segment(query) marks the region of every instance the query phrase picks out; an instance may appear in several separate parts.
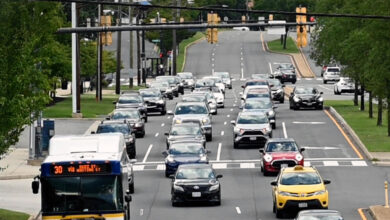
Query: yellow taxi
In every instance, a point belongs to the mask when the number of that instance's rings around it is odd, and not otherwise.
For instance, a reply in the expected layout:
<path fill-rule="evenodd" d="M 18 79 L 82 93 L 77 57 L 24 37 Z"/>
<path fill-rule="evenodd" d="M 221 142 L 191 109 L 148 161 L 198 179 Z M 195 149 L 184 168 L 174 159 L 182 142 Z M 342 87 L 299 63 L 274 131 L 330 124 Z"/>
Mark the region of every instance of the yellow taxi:
<path fill-rule="evenodd" d="M 330 180 L 323 180 L 315 167 L 305 167 L 298 165 L 294 167 L 288 167 L 282 168 L 275 181 L 271 182 L 273 198 L 273 211 L 276 215 L 277 218 L 282 218 L 288 210 L 306 209 L 313 208 L 328 209 L 328 192 L 325 185 L 330 183 Z"/>

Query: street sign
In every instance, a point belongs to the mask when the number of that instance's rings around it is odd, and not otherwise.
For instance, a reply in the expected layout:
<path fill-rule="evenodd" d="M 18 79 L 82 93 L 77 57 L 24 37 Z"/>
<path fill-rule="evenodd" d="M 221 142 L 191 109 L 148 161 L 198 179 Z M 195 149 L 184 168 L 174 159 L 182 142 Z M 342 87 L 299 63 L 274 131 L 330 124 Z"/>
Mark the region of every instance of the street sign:
<path fill-rule="evenodd" d="M 282 35 L 286 34 L 286 29 L 284 25 L 282 26 L 273 26 L 268 28 L 267 33 L 268 34 L 278 35 Z M 284 24 L 287 22 L 284 20 L 272 20 L 274 21 L 270 21 L 267 23 L 272 24 Z"/>
<path fill-rule="evenodd" d="M 153 39 L 152 42 L 155 43 L 160 43 L 160 39 Z"/>

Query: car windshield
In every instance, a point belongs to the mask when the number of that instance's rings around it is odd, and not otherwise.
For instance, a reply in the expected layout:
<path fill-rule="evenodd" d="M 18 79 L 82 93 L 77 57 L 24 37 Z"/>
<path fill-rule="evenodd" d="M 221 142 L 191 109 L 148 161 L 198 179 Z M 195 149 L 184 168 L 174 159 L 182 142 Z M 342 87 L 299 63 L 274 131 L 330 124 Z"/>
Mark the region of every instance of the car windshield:
<path fill-rule="evenodd" d="M 143 97 L 158 97 L 160 96 L 160 92 L 155 90 L 149 90 L 145 91 L 140 91 L 140 95 Z"/>
<path fill-rule="evenodd" d="M 176 174 L 176 179 L 214 179 L 215 177 L 215 175 L 212 169 L 210 168 L 187 168 L 185 169 L 179 169 Z"/>
<path fill-rule="evenodd" d="M 246 86 L 263 85 L 267 85 L 267 81 L 250 81 L 246 83 Z"/>
<path fill-rule="evenodd" d="M 157 76 L 156 81 L 161 81 L 168 82 L 170 84 L 174 84 L 176 80 L 174 77 L 158 77 Z"/>
<path fill-rule="evenodd" d="M 268 109 L 272 108 L 272 102 L 269 100 L 264 100 L 254 99 L 256 100 L 247 99 L 244 106 L 244 109 Z"/>
<path fill-rule="evenodd" d="M 300 172 L 298 173 L 284 173 L 281 177 L 280 184 L 283 185 L 311 185 L 320 184 L 321 182 L 321 180 L 319 176 L 316 172 Z"/>
<path fill-rule="evenodd" d="M 279 80 L 268 80 L 270 86 L 277 87 L 281 86 L 281 84 Z"/>
<path fill-rule="evenodd" d="M 314 213 L 310 214 L 307 214 L 300 216 L 296 219 L 299 220 L 343 220 L 343 219 L 340 215 L 336 214 L 322 213 Z"/>
<path fill-rule="evenodd" d="M 328 67 L 327 72 L 340 72 L 340 69 L 338 68 L 329 68 Z"/>
<path fill-rule="evenodd" d="M 221 92 L 219 88 L 217 87 L 212 87 L 212 92 L 216 93 L 220 93 Z"/>
<path fill-rule="evenodd" d="M 115 111 L 112 116 L 112 119 L 116 120 L 123 119 L 136 119 L 140 117 L 139 114 L 138 110 L 133 110 L 135 111 Z"/>
<path fill-rule="evenodd" d="M 237 122 L 237 124 L 263 124 L 268 123 L 268 119 L 265 115 L 257 114 L 253 114 L 249 115 L 245 114 L 241 114 L 238 119 Z"/>
<path fill-rule="evenodd" d="M 343 78 L 341 81 L 347 84 L 349 84 L 353 83 L 352 79 L 348 78 Z"/>
<path fill-rule="evenodd" d="M 229 78 L 229 73 L 227 72 L 214 72 L 214 74 L 212 75 L 217 76 L 223 78 Z"/>
<path fill-rule="evenodd" d="M 200 80 L 196 81 L 196 82 L 195 86 L 198 87 L 213 86 L 215 85 L 213 84 L 215 84 L 213 80 Z"/>
<path fill-rule="evenodd" d="M 181 105 L 176 108 L 175 115 L 190 114 L 208 114 L 207 107 L 204 105 Z"/>
<path fill-rule="evenodd" d="M 129 126 L 127 126 L 127 124 L 122 123 L 124 124 L 102 124 L 98 126 L 97 133 L 110 133 L 119 132 L 126 135 L 130 133 Z"/>
<path fill-rule="evenodd" d="M 166 82 L 155 82 L 151 84 L 150 87 L 153 88 L 165 87 L 169 87 L 169 84 Z"/>
<path fill-rule="evenodd" d="M 304 88 L 300 87 L 302 88 L 296 88 L 295 90 L 295 94 L 308 94 L 312 95 L 313 94 L 317 94 L 317 90 L 313 88 Z"/>
<path fill-rule="evenodd" d="M 285 63 L 287 64 L 279 64 L 279 68 L 282 69 L 292 69 L 295 67 L 291 64 Z"/>
<path fill-rule="evenodd" d="M 269 142 L 266 148 L 266 152 L 294 152 L 298 151 L 298 148 L 295 142 Z"/>
<path fill-rule="evenodd" d="M 193 77 L 191 73 L 178 73 L 178 76 L 183 79 L 191 79 Z"/>
<path fill-rule="evenodd" d="M 246 97 L 247 99 L 252 98 L 259 98 L 270 97 L 269 93 L 268 92 L 266 93 L 248 93 Z"/>
<path fill-rule="evenodd" d="M 215 83 L 222 83 L 222 79 L 218 77 L 219 78 L 213 78 L 215 77 L 209 79 L 213 80 Z"/>
<path fill-rule="evenodd" d="M 168 151 L 171 155 L 191 154 L 195 154 L 197 155 L 206 153 L 202 145 L 200 144 L 174 144 L 176 145 L 171 145 Z"/>
<path fill-rule="evenodd" d="M 118 101 L 119 104 L 125 104 L 140 103 L 141 101 L 142 100 L 138 97 L 136 96 L 127 96 L 123 97 L 120 97 Z"/>
<path fill-rule="evenodd" d="M 42 211 L 48 213 L 67 213 L 65 212 L 82 213 L 112 211 L 123 211 L 123 201 L 122 184 L 119 176 L 83 176 L 81 177 L 63 177 L 41 178 L 42 188 Z"/>
<path fill-rule="evenodd" d="M 170 135 L 176 136 L 181 135 L 202 135 L 201 130 L 199 126 L 173 126 L 171 130 Z"/>
<path fill-rule="evenodd" d="M 182 102 L 204 102 L 205 100 L 205 96 L 204 96 L 198 95 L 200 96 L 184 96 L 183 95 Z"/>

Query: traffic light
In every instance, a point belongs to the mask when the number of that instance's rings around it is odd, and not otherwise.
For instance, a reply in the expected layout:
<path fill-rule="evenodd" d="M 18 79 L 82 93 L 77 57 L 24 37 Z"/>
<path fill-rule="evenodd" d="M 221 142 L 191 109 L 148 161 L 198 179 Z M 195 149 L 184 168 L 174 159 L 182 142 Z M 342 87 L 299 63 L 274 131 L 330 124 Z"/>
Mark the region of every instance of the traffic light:
<path fill-rule="evenodd" d="M 102 32 L 101 35 L 101 43 L 107 46 L 112 44 L 112 32 Z M 100 25 L 103 26 L 111 26 L 111 16 L 101 16 Z"/>
<path fill-rule="evenodd" d="M 297 28 L 297 46 L 299 47 L 303 47 L 307 46 L 307 26 L 305 25 L 298 25 Z M 307 21 L 307 19 L 305 15 L 296 15 L 296 22 L 299 23 L 306 23 Z M 297 7 L 296 10 L 297 13 L 306 13 L 307 11 L 305 7 Z"/>
<path fill-rule="evenodd" d="M 206 32 L 207 35 L 206 36 L 208 42 L 212 44 L 218 42 L 218 29 L 216 28 L 208 28 Z M 218 14 L 212 13 L 208 13 L 207 20 L 209 25 L 214 25 L 219 23 L 220 21 L 220 16 L 219 18 Z"/>

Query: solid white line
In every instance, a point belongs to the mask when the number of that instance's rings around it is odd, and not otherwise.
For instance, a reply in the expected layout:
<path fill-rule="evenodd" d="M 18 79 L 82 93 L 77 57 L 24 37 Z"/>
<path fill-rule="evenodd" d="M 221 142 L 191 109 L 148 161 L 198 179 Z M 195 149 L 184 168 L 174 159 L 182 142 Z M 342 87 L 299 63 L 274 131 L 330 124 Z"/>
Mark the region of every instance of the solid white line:
<path fill-rule="evenodd" d="M 310 161 L 332 161 L 330 160 L 339 161 L 361 161 L 361 159 L 359 158 L 305 158 L 305 160 Z"/>
<path fill-rule="evenodd" d="M 233 104 L 233 107 L 236 107 L 236 104 Z"/>
<path fill-rule="evenodd" d="M 230 111 L 233 111 L 233 109 L 230 109 Z"/>
<path fill-rule="evenodd" d="M 285 122 L 282 122 L 283 131 L 284 135 L 284 138 L 288 138 L 287 132 L 286 129 Z"/>
<path fill-rule="evenodd" d="M 311 78 L 305 78 L 305 80 L 310 81 L 314 79 Z"/>
<path fill-rule="evenodd" d="M 155 135 L 155 137 L 158 137 L 159 135 L 158 131 Z"/>
<path fill-rule="evenodd" d="M 218 146 L 217 156 L 216 161 L 220 161 L 220 157 L 221 153 L 222 143 L 219 143 Z"/>
<path fill-rule="evenodd" d="M 269 61 L 270 74 L 274 73 L 273 72 L 271 63 Z"/>
<path fill-rule="evenodd" d="M 216 54 L 212 53 L 212 57 L 213 56 Z"/>
<path fill-rule="evenodd" d="M 224 131 L 221 131 L 221 136 L 225 135 L 224 134 Z"/>
<path fill-rule="evenodd" d="M 214 68 L 212 68 L 212 73 L 214 73 Z"/>
<path fill-rule="evenodd" d="M 311 165 L 312 164 L 308 161 L 304 161 L 304 166 L 306 167 L 310 167 Z"/>
<path fill-rule="evenodd" d="M 296 124 L 307 124 L 314 125 L 318 125 L 327 124 L 324 122 L 303 122 L 295 121 L 291 123 Z"/>
<path fill-rule="evenodd" d="M 171 117 L 172 116 L 168 116 L 167 119 L 170 119 Z"/>
<path fill-rule="evenodd" d="M 236 207 L 236 210 L 238 214 L 241 214 L 241 211 L 239 207 Z"/>
<path fill-rule="evenodd" d="M 366 162 L 364 161 L 351 161 L 353 167 L 354 166 L 368 166 Z"/>
<path fill-rule="evenodd" d="M 158 164 L 156 169 L 159 170 L 165 170 L 166 168 L 167 167 L 163 164 Z"/>
<path fill-rule="evenodd" d="M 255 168 L 255 163 L 241 163 L 240 166 L 240 168 L 248 168 L 246 169 L 251 168 Z"/>
<path fill-rule="evenodd" d="M 142 163 L 145 163 L 150 153 L 153 146 L 153 144 L 150 144 L 146 154 L 145 155 L 144 159 L 143 159 Z"/>
<path fill-rule="evenodd" d="M 245 58 L 241 57 L 241 61 L 245 60 L 243 59 Z"/>
<path fill-rule="evenodd" d="M 145 165 L 134 165 L 133 168 L 134 171 L 140 171 L 144 170 Z"/>
<path fill-rule="evenodd" d="M 215 169 L 226 169 L 227 168 L 227 164 L 225 163 L 216 163 L 212 164 L 212 167 Z"/>
<path fill-rule="evenodd" d="M 339 166 L 339 163 L 336 161 L 323 161 L 324 166 Z"/>
<path fill-rule="evenodd" d="M 163 123 L 162 122 L 161 127 L 164 127 L 166 125 Z"/>

